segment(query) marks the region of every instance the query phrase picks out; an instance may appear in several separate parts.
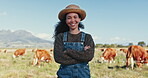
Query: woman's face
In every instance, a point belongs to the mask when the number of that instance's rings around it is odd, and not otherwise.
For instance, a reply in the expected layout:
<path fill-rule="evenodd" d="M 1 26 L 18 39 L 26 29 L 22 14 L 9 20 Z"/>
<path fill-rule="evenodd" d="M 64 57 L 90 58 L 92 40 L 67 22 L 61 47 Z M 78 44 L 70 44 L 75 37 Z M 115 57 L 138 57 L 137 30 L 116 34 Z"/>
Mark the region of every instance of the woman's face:
<path fill-rule="evenodd" d="M 69 27 L 69 28 L 73 30 L 77 28 L 78 30 L 79 21 L 80 23 L 81 19 L 77 13 L 68 13 L 66 16 L 66 23 Z"/>

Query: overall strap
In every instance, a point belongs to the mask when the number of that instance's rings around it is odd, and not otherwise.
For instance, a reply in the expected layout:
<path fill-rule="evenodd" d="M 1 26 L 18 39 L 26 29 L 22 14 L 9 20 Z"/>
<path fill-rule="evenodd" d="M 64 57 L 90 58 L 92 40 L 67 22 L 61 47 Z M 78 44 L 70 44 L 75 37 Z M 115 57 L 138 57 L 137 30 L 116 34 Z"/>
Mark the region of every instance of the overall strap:
<path fill-rule="evenodd" d="M 67 32 L 64 32 L 63 36 L 64 34 L 63 38 L 63 41 L 67 41 Z"/>
<path fill-rule="evenodd" d="M 83 32 L 82 31 L 81 41 L 84 42 L 85 40 L 85 35 L 87 35 Z"/>

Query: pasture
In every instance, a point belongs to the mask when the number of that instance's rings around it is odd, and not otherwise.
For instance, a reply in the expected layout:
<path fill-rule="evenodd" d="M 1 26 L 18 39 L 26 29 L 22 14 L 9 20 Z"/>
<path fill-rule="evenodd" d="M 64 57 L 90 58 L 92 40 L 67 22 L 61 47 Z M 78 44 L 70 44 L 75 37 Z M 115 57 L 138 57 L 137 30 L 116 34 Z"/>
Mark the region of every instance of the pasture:
<path fill-rule="evenodd" d="M 0 53 L 0 78 L 57 78 L 56 73 L 59 67 L 59 64 L 55 63 L 54 60 L 52 62 L 48 63 L 43 63 L 42 61 L 40 69 L 38 66 L 32 66 L 32 64 L 34 52 L 31 52 L 32 49 L 27 49 L 27 51 L 24 56 L 21 56 L 17 58 L 12 58 L 12 56 L 14 52 L 16 49 L 7 49 L 8 51 L 7 53 L 1 52 Z M 93 60 L 89 63 L 90 67 L 91 73 L 92 78 L 147 78 L 148 76 L 148 66 L 143 65 L 142 68 L 137 68 L 135 65 L 135 67 L 132 71 L 131 69 L 127 70 L 125 68 L 125 61 L 126 63 L 125 57 L 125 53 L 121 52 L 118 48 L 116 48 L 118 52 L 117 51 L 117 55 L 115 59 L 115 63 L 99 63 L 99 58 L 102 53 L 102 52 L 96 49 L 95 52 L 95 56 Z M 48 51 L 49 51 L 49 49 L 45 49 Z"/>

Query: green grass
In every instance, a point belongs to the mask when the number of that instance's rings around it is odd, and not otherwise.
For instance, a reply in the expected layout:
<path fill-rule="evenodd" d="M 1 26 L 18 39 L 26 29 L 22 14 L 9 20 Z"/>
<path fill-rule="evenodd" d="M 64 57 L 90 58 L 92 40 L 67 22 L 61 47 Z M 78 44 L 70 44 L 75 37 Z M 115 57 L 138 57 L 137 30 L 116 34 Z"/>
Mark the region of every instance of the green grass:
<path fill-rule="evenodd" d="M 13 52 L 3 53 L 2 51 L 0 54 L 0 78 L 57 78 L 56 73 L 59 67 L 59 64 L 58 64 L 53 61 L 49 63 L 41 63 L 41 67 L 40 68 L 37 66 L 32 66 L 33 57 L 34 53 L 30 51 L 27 51 L 27 52 L 23 57 L 13 58 L 12 57 Z M 148 76 L 148 67 L 144 65 L 141 69 L 136 67 L 132 70 L 133 69 L 126 70 L 125 67 L 125 54 L 117 49 L 118 51 L 118 55 L 115 60 L 115 63 L 100 63 L 98 62 L 99 58 L 102 53 L 103 52 L 97 51 L 95 52 L 95 56 L 91 62 L 89 63 L 90 67 L 91 75 L 92 78 L 147 78 Z"/>

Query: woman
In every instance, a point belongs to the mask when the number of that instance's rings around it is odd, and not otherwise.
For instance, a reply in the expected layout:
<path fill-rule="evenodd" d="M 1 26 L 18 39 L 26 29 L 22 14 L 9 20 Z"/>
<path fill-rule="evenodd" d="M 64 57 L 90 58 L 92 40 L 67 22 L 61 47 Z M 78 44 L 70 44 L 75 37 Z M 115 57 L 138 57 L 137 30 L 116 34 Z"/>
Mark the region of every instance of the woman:
<path fill-rule="evenodd" d="M 55 31 L 54 38 L 55 36 L 54 49 L 54 58 L 56 62 L 60 64 L 60 67 L 57 73 L 58 77 L 59 78 L 90 78 L 90 72 L 88 62 L 92 60 L 94 56 L 94 42 L 91 35 L 80 31 L 80 27 L 82 29 L 84 29 L 84 25 L 80 22 L 86 17 L 86 12 L 83 10 L 78 7 L 80 6 L 74 5 L 68 5 L 66 8 L 61 11 L 60 12 L 58 16 L 60 21 L 56 26 Z"/>

